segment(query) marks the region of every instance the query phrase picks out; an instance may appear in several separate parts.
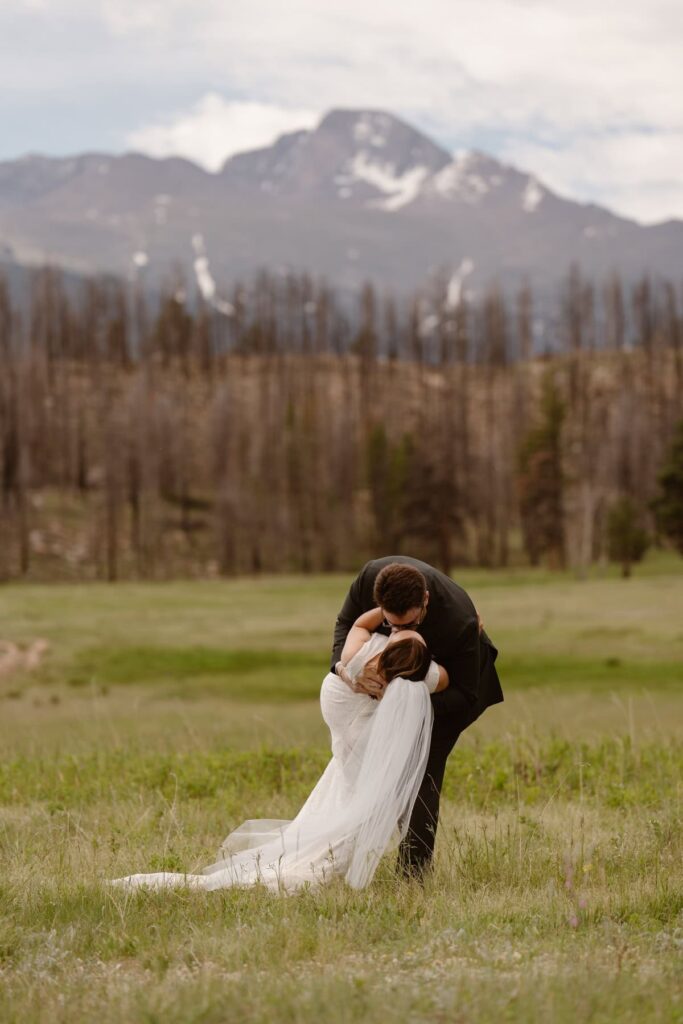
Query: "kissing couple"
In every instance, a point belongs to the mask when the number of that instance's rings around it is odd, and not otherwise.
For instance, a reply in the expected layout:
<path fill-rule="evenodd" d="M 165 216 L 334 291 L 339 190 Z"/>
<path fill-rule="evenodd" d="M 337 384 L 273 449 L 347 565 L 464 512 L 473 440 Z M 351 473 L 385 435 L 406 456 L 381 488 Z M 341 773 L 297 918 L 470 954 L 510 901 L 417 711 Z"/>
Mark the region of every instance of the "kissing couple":
<path fill-rule="evenodd" d="M 495 664 L 497 654 L 467 593 L 450 578 L 425 562 L 405 556 L 388 556 L 367 562 L 353 582 L 335 624 L 331 668 L 321 684 L 320 709 L 330 732 L 332 758 L 294 820 L 249 819 L 225 838 L 216 861 L 197 874 L 162 872 L 129 875 L 109 882 L 119 887 L 186 887 L 208 890 L 237 886 L 261 885 L 282 893 L 341 877 L 355 889 L 368 885 L 384 852 L 398 844 L 398 871 L 405 877 L 422 879 L 432 862 L 438 820 L 440 795 L 447 759 L 461 733 L 489 706 L 504 700 Z"/>

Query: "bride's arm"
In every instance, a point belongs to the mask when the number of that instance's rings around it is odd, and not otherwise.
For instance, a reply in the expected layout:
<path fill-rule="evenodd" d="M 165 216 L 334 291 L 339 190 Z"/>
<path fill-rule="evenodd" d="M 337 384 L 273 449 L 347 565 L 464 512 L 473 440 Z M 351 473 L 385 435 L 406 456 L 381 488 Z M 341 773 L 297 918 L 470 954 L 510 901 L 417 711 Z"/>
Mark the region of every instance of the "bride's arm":
<path fill-rule="evenodd" d="M 375 608 L 363 614 L 356 619 L 347 636 L 340 659 L 344 666 L 369 639 L 372 631 L 377 629 L 382 623 L 383 617 L 381 608 Z"/>
<path fill-rule="evenodd" d="M 424 679 L 430 694 L 440 692 L 449 686 L 449 679 L 448 674 L 444 667 L 439 665 L 436 661 L 432 660 Z M 382 693 L 377 694 L 377 699 L 381 700 L 386 692 L 389 683 Z"/>
<path fill-rule="evenodd" d="M 436 670 L 438 670 L 438 680 L 432 690 L 430 685 L 430 692 L 440 692 L 449 686 L 449 678 L 447 670 L 445 668 L 434 661 L 432 661 L 430 668 L 430 674 L 432 671 L 432 667 Z"/>

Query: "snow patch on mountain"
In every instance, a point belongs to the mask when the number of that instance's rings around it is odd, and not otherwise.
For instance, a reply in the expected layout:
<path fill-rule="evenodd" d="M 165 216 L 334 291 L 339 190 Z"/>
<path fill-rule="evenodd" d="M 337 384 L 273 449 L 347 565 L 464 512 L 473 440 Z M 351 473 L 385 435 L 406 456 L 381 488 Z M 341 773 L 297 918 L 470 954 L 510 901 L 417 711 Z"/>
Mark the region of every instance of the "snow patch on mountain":
<path fill-rule="evenodd" d="M 369 205 L 390 211 L 394 211 L 412 202 L 418 194 L 423 183 L 429 175 L 429 168 L 421 165 L 414 167 L 400 175 L 396 174 L 395 163 L 380 163 L 371 159 L 365 151 L 361 150 L 348 163 L 348 174 L 336 176 L 340 185 L 343 178 L 345 188 L 354 181 L 364 181 L 389 196 L 385 199 L 371 200 Z"/>
<path fill-rule="evenodd" d="M 194 261 L 195 273 L 200 290 L 204 298 L 210 301 L 214 298 L 216 289 L 215 282 L 209 270 L 209 259 L 205 256 L 197 256 Z"/>
<path fill-rule="evenodd" d="M 368 113 L 363 113 L 353 126 L 353 136 L 355 141 L 366 144 L 379 148 L 386 146 L 387 142 L 386 131 L 391 125 L 390 119 L 383 115 L 375 115 Z"/>
<path fill-rule="evenodd" d="M 195 252 L 194 267 L 197 281 L 201 294 L 207 301 L 211 302 L 215 296 L 216 288 L 215 282 L 210 272 L 208 258 L 205 253 L 203 234 L 197 233 L 192 236 L 192 246 Z"/>
<path fill-rule="evenodd" d="M 209 260 L 206 254 L 203 236 L 201 233 L 195 233 L 192 237 L 192 244 L 195 254 L 195 258 L 193 262 L 197 283 L 203 298 L 215 309 L 225 315 L 230 316 L 234 314 L 234 307 L 220 298 L 216 295 L 216 284 L 209 267 Z"/>
<path fill-rule="evenodd" d="M 544 191 L 537 179 L 530 176 L 523 191 L 522 200 L 522 206 L 525 212 L 532 213 L 538 208 L 544 197 Z"/>
<path fill-rule="evenodd" d="M 469 203 L 476 204 L 493 189 L 501 185 L 503 181 L 502 175 L 496 174 L 486 176 L 479 170 L 476 154 L 468 151 L 464 151 L 455 155 L 454 160 L 433 176 L 432 187 L 437 194 L 448 199 L 457 198 Z"/>
<path fill-rule="evenodd" d="M 468 257 L 464 257 L 461 262 L 450 278 L 447 288 L 445 304 L 448 309 L 455 309 L 459 304 L 463 294 L 463 288 L 465 279 L 473 272 L 475 265 L 474 261 Z"/>

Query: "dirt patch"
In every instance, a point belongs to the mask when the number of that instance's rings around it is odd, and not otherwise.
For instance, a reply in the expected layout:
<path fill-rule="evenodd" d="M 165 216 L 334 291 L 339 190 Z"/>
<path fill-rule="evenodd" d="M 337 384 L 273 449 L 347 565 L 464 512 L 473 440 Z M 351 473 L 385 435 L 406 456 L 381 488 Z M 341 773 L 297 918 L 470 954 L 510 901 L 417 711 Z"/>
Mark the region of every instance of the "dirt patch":
<path fill-rule="evenodd" d="M 25 645 L 19 645 L 10 641 L 0 640 L 0 678 L 7 678 L 24 671 L 32 671 L 39 667 L 50 645 L 48 641 L 43 638 L 39 638 Z"/>

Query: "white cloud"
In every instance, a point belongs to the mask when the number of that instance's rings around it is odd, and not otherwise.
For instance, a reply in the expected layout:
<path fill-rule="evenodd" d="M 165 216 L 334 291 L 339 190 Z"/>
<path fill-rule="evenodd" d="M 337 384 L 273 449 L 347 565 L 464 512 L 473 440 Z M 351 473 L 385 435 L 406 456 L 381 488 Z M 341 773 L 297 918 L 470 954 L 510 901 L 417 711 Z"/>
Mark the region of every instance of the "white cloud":
<path fill-rule="evenodd" d="M 233 148 L 232 135 L 240 148 L 269 141 L 273 134 L 311 123 L 312 113 L 338 106 L 385 108 L 404 117 L 452 147 L 473 145 L 524 163 L 538 176 L 585 199 L 611 197 L 619 210 L 651 219 L 681 213 L 683 201 L 675 183 L 683 124 L 683 4 L 678 0 L 422 0 L 419 6 L 400 0 L 246 0 L 2 0 L 0 35 L 14 10 L 36 19 L 36 31 L 8 47 L 0 72 L 0 86 L 16 97 L 18 87 L 34 97 L 38 86 L 47 98 L 66 88 L 106 91 L 106 81 L 139 84 L 139 121 L 125 141 L 156 152 L 183 152 L 213 166 Z M 67 25 L 50 37 L 49 53 L 40 43 L 45 25 Z M 183 95 L 205 98 L 190 110 Z M 256 105 L 244 120 L 247 99 Z M 34 38 L 33 61 L 25 43 Z M 160 101 L 164 88 L 172 100 Z M 145 95 L 155 94 L 147 109 Z"/>
<path fill-rule="evenodd" d="M 317 112 L 305 109 L 290 109 L 271 104 L 255 102 L 228 101 L 214 93 L 208 93 L 191 110 L 163 124 L 154 124 L 137 129 L 126 138 L 128 147 L 159 157 L 183 155 L 213 171 L 219 170 L 228 155 L 269 144 L 279 135 L 290 130 L 311 127 L 320 119 Z"/>
<path fill-rule="evenodd" d="M 506 146 L 504 155 L 507 160 L 521 168 L 531 168 L 542 181 L 560 193 L 570 197 L 590 197 L 596 202 L 644 222 L 652 222 L 675 216 L 683 218 L 683 185 L 678 169 L 683 166 L 683 132 L 636 132 L 632 131 L 600 135 L 582 135 L 569 139 L 562 145 L 552 148 L 532 142 L 518 141 Z"/>
<path fill-rule="evenodd" d="M 335 106 L 382 107 L 402 115 L 453 146 L 478 135 L 499 139 L 495 153 L 527 167 L 552 186 L 574 196 L 608 203 L 625 214 L 648 220 L 683 214 L 683 188 L 676 185 L 683 117 L 680 99 L 683 89 L 683 6 L 675 0 L 557 0 L 552 4 L 530 0 L 423 0 L 418 14 L 413 5 L 392 0 L 348 0 L 319 4 L 317 0 L 291 0 L 286 6 L 271 0 L 226 5 L 220 0 L 207 0 L 188 29 L 188 43 L 198 47 L 212 72 L 229 62 L 231 80 L 242 94 L 296 108 L 308 107 L 312 96 L 319 111 Z M 157 0 L 117 0 L 117 7 L 135 12 L 154 7 Z"/>
<path fill-rule="evenodd" d="M 194 40 L 212 72 L 229 65 L 231 77 L 249 94 L 266 91 L 289 104 L 303 105 L 314 95 L 318 106 L 373 104 L 428 112 L 443 123 L 464 126 L 493 121 L 497 127 L 526 125 L 533 119 L 561 129 L 602 126 L 607 120 L 626 125 L 642 118 L 657 125 L 682 116 L 679 99 L 683 78 L 679 27 L 683 29 L 683 7 L 675 0 L 555 0 L 554 4 L 498 0 L 424 0 L 417 12 L 414 5 L 390 0 L 326 0 L 290 0 L 286 5 L 270 0 L 226 4 L 221 0 L 205 0 L 199 15 L 181 27 L 190 46 Z M 143 10 L 152 0 L 118 0 L 118 7 Z"/>
<path fill-rule="evenodd" d="M 182 16 L 193 7 L 186 0 L 128 0 L 100 0 L 101 15 L 106 25 L 117 35 L 128 35 L 147 30 L 155 34 L 161 30 L 168 31 L 178 27 L 178 23 Z"/>

